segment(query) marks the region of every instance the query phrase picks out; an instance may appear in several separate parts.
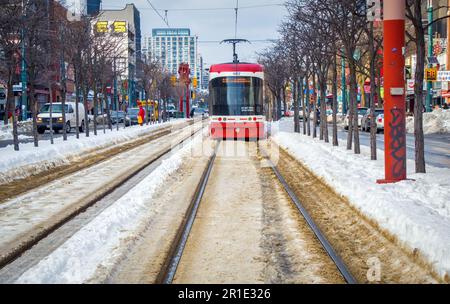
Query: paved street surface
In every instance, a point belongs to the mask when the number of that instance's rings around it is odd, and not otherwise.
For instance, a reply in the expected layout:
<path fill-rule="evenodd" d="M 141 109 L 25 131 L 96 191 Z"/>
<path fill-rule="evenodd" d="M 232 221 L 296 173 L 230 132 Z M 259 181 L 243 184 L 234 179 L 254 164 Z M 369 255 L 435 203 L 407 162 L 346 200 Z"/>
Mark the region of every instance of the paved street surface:
<path fill-rule="evenodd" d="M 427 164 L 435 167 L 446 168 L 450 168 L 450 134 L 429 134 L 425 136 L 425 158 Z M 407 157 L 414 160 L 415 151 L 414 134 L 407 134 Z M 370 146 L 370 132 L 360 132 L 360 141 L 361 145 Z M 384 134 L 377 134 L 377 148 L 384 151 Z M 340 140 L 346 140 L 347 136 L 347 132 L 342 127 L 338 127 L 338 136 Z M 329 130 L 330 140 L 332 135 L 332 129 L 330 126 Z M 301 129 L 302 127 L 302 123 L 300 123 Z"/>

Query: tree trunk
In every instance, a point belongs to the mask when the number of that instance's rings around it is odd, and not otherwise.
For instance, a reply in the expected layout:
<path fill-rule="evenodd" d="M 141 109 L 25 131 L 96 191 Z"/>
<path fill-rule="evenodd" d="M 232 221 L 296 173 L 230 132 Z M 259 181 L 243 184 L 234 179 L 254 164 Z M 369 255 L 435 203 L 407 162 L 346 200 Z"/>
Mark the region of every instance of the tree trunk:
<path fill-rule="evenodd" d="M 280 89 L 276 97 L 277 103 L 277 108 L 276 106 L 277 110 L 277 121 L 279 121 L 280 120 L 282 116 L 281 115 L 282 111 L 281 110 L 281 106 L 282 102 L 281 101 L 282 89 Z"/>
<path fill-rule="evenodd" d="M 356 154 L 360 154 L 359 130 L 358 127 L 358 115 L 357 90 L 356 67 L 354 63 L 350 64 L 350 97 L 352 101 L 353 115 L 353 124 L 354 148 L 354 153 Z"/>
<path fill-rule="evenodd" d="M 317 114 L 317 103 L 316 84 L 316 76 L 314 72 L 313 74 L 313 118 L 313 138 L 316 138 L 317 136 Z"/>
<path fill-rule="evenodd" d="M 293 88 L 294 109 L 294 132 L 296 133 L 300 133 L 300 129 L 299 110 L 299 101 L 298 94 L 299 96 L 298 83 L 298 78 L 296 77 L 295 76 Z"/>
<path fill-rule="evenodd" d="M 7 87 L 8 85 L 7 98 L 7 104 L 5 114 L 5 115 L 8 120 L 8 113 L 11 112 L 11 116 L 13 129 L 13 139 L 14 149 L 15 151 L 19 151 L 19 147 L 18 132 L 16 115 L 15 106 L 15 102 L 13 92 L 13 85 L 12 74 L 10 70 L 10 74 L 8 78 L 8 82 Z"/>
<path fill-rule="evenodd" d="M 79 139 L 79 127 L 80 117 L 79 108 L 80 92 L 80 88 L 79 83 L 77 80 L 76 87 L 76 94 L 75 107 L 76 125 L 75 127 L 76 131 L 76 138 Z"/>
<path fill-rule="evenodd" d="M 321 123 L 323 135 L 325 143 L 329 143 L 328 125 L 326 111 L 326 81 L 325 81 L 323 86 L 321 96 L 322 94 L 321 107 L 322 109 L 321 114 L 322 118 L 321 119 Z"/>
<path fill-rule="evenodd" d="M 35 96 L 34 82 L 30 81 L 29 88 L 30 88 L 30 92 L 29 96 L 30 100 L 30 104 L 32 113 L 32 124 L 33 132 L 34 146 L 38 148 L 39 134 L 38 136 L 37 125 L 37 111 L 38 113 L 37 106 L 37 102 Z"/>
<path fill-rule="evenodd" d="M 63 141 L 67 141 L 67 137 L 66 124 L 66 114 L 65 110 L 66 98 L 66 82 L 63 78 L 61 85 L 61 97 L 62 109 L 63 127 Z"/>
<path fill-rule="evenodd" d="M 94 135 L 97 136 L 97 120 L 98 114 L 97 116 L 98 106 L 97 88 L 97 83 L 94 83 L 94 100 L 93 98 L 94 106 Z"/>
<path fill-rule="evenodd" d="M 303 78 L 301 77 L 298 84 L 299 98 L 300 98 L 299 105 L 302 109 L 302 120 L 303 134 L 306 135 L 306 120 L 305 122 L 306 115 L 305 98 L 304 100 L 305 95 L 304 93 Z"/>
<path fill-rule="evenodd" d="M 83 88 L 83 95 L 84 113 L 84 117 L 85 133 L 86 137 L 89 137 L 89 128 L 88 109 L 88 88 L 86 83 L 84 83 Z"/>
<path fill-rule="evenodd" d="M 50 133 L 50 142 L 53 146 L 54 142 L 53 125 L 53 94 L 52 87 L 51 83 L 48 83 L 49 93 L 49 98 L 50 108 L 49 115 Z"/>
<path fill-rule="evenodd" d="M 307 136 L 311 136 L 311 130 L 310 115 L 311 111 L 310 92 L 309 82 L 309 78 L 307 76 L 306 83 L 306 106 L 307 114 L 306 112 L 307 132 Z"/>
<path fill-rule="evenodd" d="M 333 59 L 333 73 L 332 78 L 333 76 L 332 92 L 333 96 L 332 113 L 332 123 L 333 133 L 332 138 L 333 146 L 339 146 L 338 142 L 337 121 L 337 110 L 338 106 L 337 99 L 338 90 L 337 85 L 337 55 L 335 55 Z"/>
<path fill-rule="evenodd" d="M 415 146 L 415 169 L 416 173 L 426 173 L 425 155 L 424 148 L 423 118 L 423 82 L 424 78 L 425 58 L 425 45 L 424 32 L 423 28 L 416 29 L 417 45 L 417 63 L 415 75 L 415 92 L 414 115 L 414 124 Z"/>
<path fill-rule="evenodd" d="M 112 124 L 111 113 L 111 109 L 110 100 L 112 100 L 107 98 L 105 99 L 106 103 L 106 110 L 107 114 L 108 126 L 110 130 L 111 132 L 112 130 Z M 105 89 L 104 92 L 105 94 Z"/>

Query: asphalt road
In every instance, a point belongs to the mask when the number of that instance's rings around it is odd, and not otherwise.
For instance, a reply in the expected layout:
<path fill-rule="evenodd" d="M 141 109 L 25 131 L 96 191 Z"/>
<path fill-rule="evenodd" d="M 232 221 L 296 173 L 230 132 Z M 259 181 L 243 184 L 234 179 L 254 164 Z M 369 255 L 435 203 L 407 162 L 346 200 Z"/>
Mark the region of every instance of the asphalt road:
<path fill-rule="evenodd" d="M 450 168 L 450 134 L 430 134 L 425 136 L 425 157 L 427 165 L 444 168 Z M 414 160 L 415 150 L 414 136 L 411 134 L 407 134 L 407 157 Z M 360 141 L 362 145 L 370 146 L 370 133 L 366 132 L 360 132 Z M 377 148 L 383 150 L 384 150 L 384 134 L 377 134 Z M 347 131 L 339 127 L 338 132 L 338 137 L 345 140 L 347 137 Z M 0 148 L 2 148 L 13 144 L 13 140 L 0 140 Z M 42 135 L 40 135 L 40 140 L 50 140 L 50 134 L 48 130 Z M 22 139 L 21 138 L 20 143 L 24 143 L 33 142 L 33 137 Z M 70 141 L 75 135 L 75 131 L 72 131 L 68 136 Z M 58 134 L 54 134 L 55 139 L 56 138 L 62 137 L 62 131 Z M 332 129 L 330 128 L 329 134 L 332 135 Z M 98 132 L 103 132 L 101 128 Z M 123 128 L 123 125 L 119 126 Z M 80 135 L 84 137 L 84 134 Z"/>
<path fill-rule="evenodd" d="M 436 167 L 445 168 L 450 168 L 450 134 L 429 134 L 425 136 L 425 158 L 426 164 Z M 415 154 L 415 139 L 413 134 L 407 134 L 406 138 L 407 152 L 407 158 L 414 160 Z M 361 145 L 370 146 L 370 132 L 359 132 Z M 384 134 L 377 134 L 377 148 L 384 151 Z M 338 127 L 338 138 L 345 140 L 347 139 L 347 132 L 342 128 Z M 332 127 L 329 128 L 330 139 L 331 141 L 332 131 Z"/>

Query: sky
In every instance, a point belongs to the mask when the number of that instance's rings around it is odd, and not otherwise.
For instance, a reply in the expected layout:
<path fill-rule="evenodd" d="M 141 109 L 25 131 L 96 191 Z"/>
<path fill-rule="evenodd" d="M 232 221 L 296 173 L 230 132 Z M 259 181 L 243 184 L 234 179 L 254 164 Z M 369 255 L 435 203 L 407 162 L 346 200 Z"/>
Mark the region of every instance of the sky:
<path fill-rule="evenodd" d="M 190 28 L 193 35 L 197 35 L 199 40 L 198 52 L 202 55 L 206 66 L 222 62 L 228 62 L 232 60 L 232 46 L 215 42 L 234 37 L 235 33 L 235 14 L 236 0 L 149 0 L 156 9 L 168 10 L 168 21 L 171 28 L 177 27 Z M 260 40 L 275 39 L 279 38 L 278 27 L 286 14 L 286 9 L 282 5 L 285 0 L 239 0 L 239 7 L 243 7 L 238 11 L 238 24 L 237 37 L 250 40 Z M 157 15 L 146 0 L 102 0 L 103 9 L 119 9 L 124 7 L 126 3 L 134 3 L 140 12 L 142 36 L 150 35 L 152 28 L 162 28 L 167 27 L 163 20 Z M 250 44 L 242 44 L 238 46 L 238 53 L 240 61 L 252 62 L 256 61 L 257 53 L 268 47 L 270 43 L 256 41 Z M 192 10 L 192 9 L 231 8 L 226 10 Z M 256 5 L 271 5 L 266 7 L 250 8 L 243 8 Z M 173 9 L 191 9 L 179 11 Z M 164 16 L 164 10 L 160 14 Z"/>

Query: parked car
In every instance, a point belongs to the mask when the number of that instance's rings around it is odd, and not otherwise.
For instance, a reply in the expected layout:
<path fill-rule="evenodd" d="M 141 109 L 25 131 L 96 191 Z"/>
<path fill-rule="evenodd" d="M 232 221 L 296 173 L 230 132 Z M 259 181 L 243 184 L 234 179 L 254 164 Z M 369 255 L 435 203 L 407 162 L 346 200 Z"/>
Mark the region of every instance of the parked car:
<path fill-rule="evenodd" d="M 127 117 L 129 118 L 129 122 L 127 119 L 127 125 L 136 125 L 138 124 L 138 120 L 139 108 L 129 108 L 127 112 Z"/>
<path fill-rule="evenodd" d="M 48 103 L 43 106 L 40 110 L 37 116 L 37 128 L 39 134 L 43 134 L 45 131 L 50 129 L 50 107 L 52 107 L 52 127 L 55 132 L 58 132 L 64 128 L 65 128 L 67 133 L 70 133 L 72 129 L 78 127 L 80 132 L 84 132 L 84 106 L 82 103 L 78 103 L 78 112 L 79 114 L 78 121 L 76 121 L 76 115 L 75 111 L 76 103 L 74 102 L 65 102 L 65 113 L 66 121 L 65 125 L 63 124 L 62 109 L 62 103 Z"/>
<path fill-rule="evenodd" d="M 366 113 L 363 117 L 361 121 L 361 131 L 369 132 L 370 130 L 370 122 L 372 115 L 371 109 L 369 108 Z M 381 108 L 377 109 L 375 109 L 374 113 L 374 117 L 377 118 L 379 114 L 384 114 L 384 110 Z"/>
<path fill-rule="evenodd" d="M 112 111 L 111 114 L 111 118 L 112 124 L 123 123 L 125 118 L 125 112 L 123 111 Z"/>
<path fill-rule="evenodd" d="M 176 107 L 173 105 L 168 105 L 167 107 L 167 111 L 169 115 L 169 117 L 174 117 L 176 112 Z"/>
<path fill-rule="evenodd" d="M 362 118 L 366 113 L 368 109 L 369 108 L 363 107 L 361 107 L 357 109 L 358 115 L 358 127 L 362 126 L 361 125 L 361 122 Z M 348 130 L 349 126 L 349 115 L 348 113 L 345 117 L 344 122 L 344 129 L 347 130 Z"/>
<path fill-rule="evenodd" d="M 379 114 L 376 118 L 377 129 L 377 133 L 380 132 L 384 132 L 384 112 L 383 114 Z"/>

